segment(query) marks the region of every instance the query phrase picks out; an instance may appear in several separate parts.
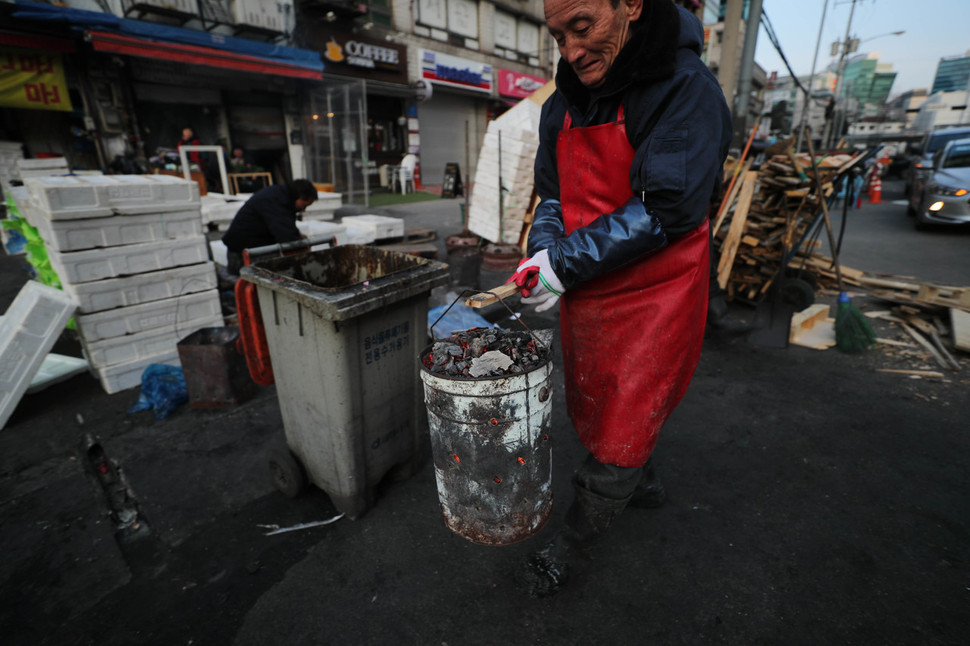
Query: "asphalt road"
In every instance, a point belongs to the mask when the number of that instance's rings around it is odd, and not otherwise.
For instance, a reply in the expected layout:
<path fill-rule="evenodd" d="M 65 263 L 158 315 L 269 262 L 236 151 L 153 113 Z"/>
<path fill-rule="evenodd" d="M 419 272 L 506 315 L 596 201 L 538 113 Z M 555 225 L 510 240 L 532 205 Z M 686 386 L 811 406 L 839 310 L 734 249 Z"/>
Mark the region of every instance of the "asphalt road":
<path fill-rule="evenodd" d="M 515 587 L 512 574 L 524 555 L 555 529 L 570 497 L 570 476 L 583 454 L 565 415 L 560 371 L 553 397 L 553 519 L 539 537 L 514 546 L 485 549 L 450 533 L 442 524 L 431 462 L 406 480 L 381 486 L 375 506 L 362 518 L 268 537 L 266 525 L 289 526 L 331 518 L 336 512 L 325 493 L 313 489 L 294 501 L 274 490 L 265 467 L 266 450 L 282 441 L 282 426 L 275 387 L 262 387 L 255 399 L 233 410 L 205 411 L 182 407 L 165 420 L 127 412 L 138 391 L 108 395 L 86 374 L 25 398 L 0 436 L 0 629 L 2 644 L 544 644 L 637 643 L 674 644 L 964 644 L 970 631 L 967 597 L 970 571 L 969 380 L 961 371 L 938 381 L 877 372 L 877 367 L 919 367 L 919 359 L 877 349 L 860 356 L 801 348 L 769 349 L 745 341 L 708 338 L 690 390 L 661 436 L 655 457 L 670 498 L 660 510 L 628 510 L 563 592 L 551 599 L 531 599 Z M 916 232 L 887 187 L 883 205 L 867 205 L 849 216 L 842 255 L 847 266 L 954 284 L 970 283 L 966 232 Z M 93 439 L 118 467 L 140 512 L 144 530 L 127 537 L 109 523 L 105 496 L 88 464 Z M 461 228 L 457 202 L 443 200 L 381 210 L 438 232 L 439 242 Z M 18 259 L 0 255 L 0 311 L 6 308 L 24 279 Z M 556 318 L 525 314 L 532 327 L 554 327 Z M 446 288 L 433 294 L 433 303 L 452 299 Z M 486 287 L 504 276 L 483 272 Z"/>
<path fill-rule="evenodd" d="M 849 211 L 845 220 L 845 231 L 841 260 L 847 266 L 860 270 L 915 277 L 923 281 L 954 285 L 970 285 L 970 227 L 956 228 L 939 227 L 925 231 L 915 231 L 915 219 L 907 215 L 902 181 L 886 181 L 883 185 L 882 203 L 874 205 L 864 201 L 861 209 Z M 838 207 L 833 214 L 833 225 L 837 233 L 842 227 L 842 210 Z"/>

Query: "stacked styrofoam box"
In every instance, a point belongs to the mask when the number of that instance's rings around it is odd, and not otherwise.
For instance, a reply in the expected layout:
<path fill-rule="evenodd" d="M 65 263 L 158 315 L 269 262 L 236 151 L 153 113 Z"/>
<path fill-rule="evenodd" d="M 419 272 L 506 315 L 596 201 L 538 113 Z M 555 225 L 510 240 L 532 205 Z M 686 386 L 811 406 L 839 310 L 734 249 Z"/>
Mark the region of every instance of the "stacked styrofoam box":
<path fill-rule="evenodd" d="M 338 224 L 330 222 L 310 220 L 312 221 L 298 221 L 296 225 L 302 235 L 307 238 L 316 238 L 325 236 L 330 237 L 335 237 L 338 244 L 346 244 L 344 239 L 346 234 L 347 228 L 344 224 Z M 327 244 L 322 244 L 311 248 L 311 250 L 318 250 L 328 248 Z"/>
<path fill-rule="evenodd" d="M 534 160 L 538 145 L 538 127 L 541 107 L 533 101 L 523 101 L 489 124 L 478 161 L 469 205 L 468 228 L 474 233 L 493 242 L 518 242 L 534 185 Z M 501 147 L 501 160 L 498 154 Z"/>
<path fill-rule="evenodd" d="M 338 244 L 347 244 L 366 245 L 373 244 L 376 240 L 375 228 L 367 224 L 355 221 L 351 218 L 345 217 L 341 219 L 341 223 L 346 229 L 343 235 L 338 237 Z"/>
<path fill-rule="evenodd" d="M 55 289 L 29 280 L 18 294 L 0 322 L 0 430 L 4 426 L 76 307 L 69 296 Z"/>
<path fill-rule="evenodd" d="M 23 180 L 29 196 L 29 220 L 39 229 L 65 292 L 79 303 L 76 319 L 85 353 L 106 392 L 112 393 L 139 385 L 143 369 L 152 363 L 178 364 L 177 341 L 199 328 L 223 325 L 214 264 L 208 261 L 208 249 L 203 231 L 198 184 L 166 175 L 116 176 L 90 177 L 36 177 Z"/>
<path fill-rule="evenodd" d="M 31 177 L 54 175 L 64 175 L 70 173 L 66 158 L 62 157 L 54 157 L 52 158 L 23 159 L 17 160 L 18 178 L 23 179 Z"/>
<path fill-rule="evenodd" d="M 204 225 L 214 225 L 218 230 L 222 231 L 226 230 L 239 210 L 245 202 L 245 200 L 226 199 L 225 197 L 209 193 L 201 198 L 201 209 L 202 221 Z"/>
<path fill-rule="evenodd" d="M 0 192 L 6 196 L 12 181 L 20 178 L 18 166 L 18 161 L 23 160 L 23 148 L 21 142 L 16 142 L 0 141 Z"/>
<path fill-rule="evenodd" d="M 402 238 L 404 235 L 404 219 L 396 218 L 386 216 L 369 214 L 362 215 L 345 216 L 341 219 L 341 223 L 346 226 L 353 226 L 357 225 L 372 228 L 375 240 L 381 240 L 391 238 Z"/>
<path fill-rule="evenodd" d="M 305 209 L 303 216 L 304 220 L 330 220 L 334 219 L 335 211 L 341 207 L 342 203 L 342 194 L 329 192 L 318 192 L 316 201 Z"/>

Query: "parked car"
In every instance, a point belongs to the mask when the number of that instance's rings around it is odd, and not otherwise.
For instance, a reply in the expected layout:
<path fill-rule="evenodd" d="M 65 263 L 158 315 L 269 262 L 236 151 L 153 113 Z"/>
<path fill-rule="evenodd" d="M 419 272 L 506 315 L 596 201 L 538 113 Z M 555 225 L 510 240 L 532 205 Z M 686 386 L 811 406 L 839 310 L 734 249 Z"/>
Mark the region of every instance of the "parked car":
<path fill-rule="evenodd" d="M 924 179 L 928 176 L 933 156 L 949 141 L 970 136 L 970 127 L 952 127 L 933 131 L 927 134 L 923 139 L 920 144 L 911 146 L 909 152 L 913 155 L 911 164 L 906 174 L 904 188 L 905 194 L 911 198 L 910 215 L 914 214 L 919 193 L 914 193 L 913 189 L 919 179 Z"/>
<path fill-rule="evenodd" d="M 918 196 L 916 211 L 916 227 L 921 228 L 931 224 L 970 224 L 970 137 L 948 142 L 933 158 L 929 176 L 914 186 L 914 191 Z"/>

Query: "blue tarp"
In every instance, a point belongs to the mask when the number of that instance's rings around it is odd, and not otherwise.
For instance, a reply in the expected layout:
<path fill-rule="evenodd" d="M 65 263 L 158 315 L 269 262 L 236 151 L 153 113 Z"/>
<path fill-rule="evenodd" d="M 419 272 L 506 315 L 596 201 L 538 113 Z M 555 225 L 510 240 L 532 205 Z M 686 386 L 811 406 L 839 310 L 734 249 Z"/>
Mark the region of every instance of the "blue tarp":
<path fill-rule="evenodd" d="M 322 72 L 324 68 L 319 52 L 254 41 L 230 36 L 136 20 L 120 18 L 111 14 L 17 0 L 17 9 L 12 15 L 14 19 L 65 23 L 78 28 L 97 29 L 143 39 L 213 48 L 272 60 L 276 62 L 297 65 Z"/>

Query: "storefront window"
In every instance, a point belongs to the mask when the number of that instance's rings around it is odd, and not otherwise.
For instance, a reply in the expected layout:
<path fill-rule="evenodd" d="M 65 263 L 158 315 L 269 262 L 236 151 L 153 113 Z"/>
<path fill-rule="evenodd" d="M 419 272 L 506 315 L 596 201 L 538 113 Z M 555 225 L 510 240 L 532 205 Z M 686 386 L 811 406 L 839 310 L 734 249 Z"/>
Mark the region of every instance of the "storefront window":
<path fill-rule="evenodd" d="M 311 181 L 334 185 L 336 192 L 342 193 L 344 201 L 348 203 L 367 204 L 372 183 L 371 173 L 374 163 L 368 156 L 366 145 L 369 149 L 366 118 L 367 110 L 367 98 L 363 90 L 363 81 L 357 80 L 343 82 L 329 79 L 326 87 L 313 91 L 310 98 L 310 113 L 305 116 L 307 127 L 307 158 Z"/>
<path fill-rule="evenodd" d="M 375 24 L 385 27 L 392 28 L 392 14 L 390 4 L 390 0 L 370 0 L 368 4 L 368 19 Z"/>

